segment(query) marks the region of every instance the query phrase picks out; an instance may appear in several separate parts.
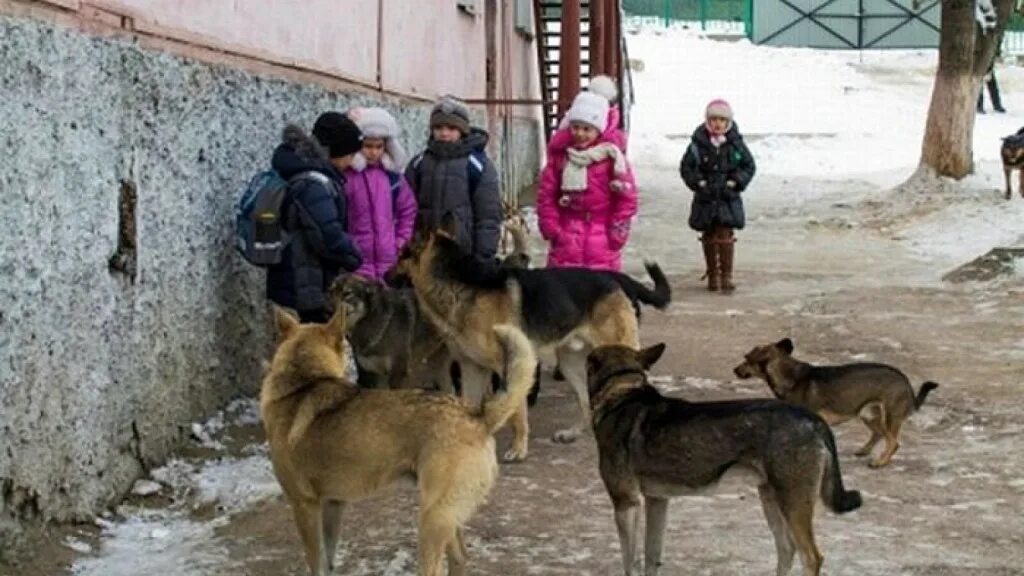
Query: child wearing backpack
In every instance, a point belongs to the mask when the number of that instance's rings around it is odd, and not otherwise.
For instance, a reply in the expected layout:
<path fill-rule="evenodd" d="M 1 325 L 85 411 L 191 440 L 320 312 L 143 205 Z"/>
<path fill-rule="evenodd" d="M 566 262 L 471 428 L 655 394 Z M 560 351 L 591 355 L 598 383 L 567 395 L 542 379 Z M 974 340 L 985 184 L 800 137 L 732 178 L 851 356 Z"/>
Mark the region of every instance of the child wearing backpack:
<path fill-rule="evenodd" d="M 541 174 L 537 203 L 540 232 L 549 244 L 548 267 L 581 267 L 598 270 L 621 271 L 621 252 L 628 240 L 632 217 L 637 213 L 637 194 L 633 173 L 615 134 L 619 127 L 608 125 L 609 103 L 606 97 L 585 90 L 577 95 L 566 115 L 572 139 L 548 148 L 547 162 Z"/>
<path fill-rule="evenodd" d="M 300 128 L 292 124 L 284 129 L 283 141 L 274 151 L 271 166 L 287 184 L 280 207 L 281 222 L 289 237 L 280 254 L 280 261 L 267 267 L 267 296 L 276 304 L 296 310 L 302 322 L 326 322 L 329 318 L 326 292 L 340 271 L 355 271 L 362 264 L 361 255 L 346 232 L 346 209 L 343 174 L 362 145 L 362 136 L 358 126 L 342 113 L 328 111 L 317 118 L 312 131 L 315 141 Z"/>
<path fill-rule="evenodd" d="M 415 196 L 401 172 L 406 160 L 405 153 L 397 138 L 399 130 L 396 120 L 383 108 L 354 109 L 349 113 L 363 133 L 362 150 L 356 154 L 350 167 L 345 171 L 346 183 L 345 192 L 348 205 L 348 231 L 363 258 L 362 264 L 355 273 L 383 284 L 385 275 L 395 264 L 399 251 L 412 237 L 417 209 Z"/>
<path fill-rule="evenodd" d="M 484 130 L 470 126 L 469 110 L 464 104 L 450 97 L 443 97 L 433 108 L 429 119 L 430 135 L 426 148 L 411 161 L 405 175 L 414 192 L 419 209 L 418 216 L 423 227 L 432 228 L 440 226 L 443 217 L 450 211 L 460 224 L 456 240 L 465 253 L 472 254 L 481 261 L 493 262 L 496 256 L 502 220 L 502 209 L 496 170 L 484 151 L 489 136 Z"/>

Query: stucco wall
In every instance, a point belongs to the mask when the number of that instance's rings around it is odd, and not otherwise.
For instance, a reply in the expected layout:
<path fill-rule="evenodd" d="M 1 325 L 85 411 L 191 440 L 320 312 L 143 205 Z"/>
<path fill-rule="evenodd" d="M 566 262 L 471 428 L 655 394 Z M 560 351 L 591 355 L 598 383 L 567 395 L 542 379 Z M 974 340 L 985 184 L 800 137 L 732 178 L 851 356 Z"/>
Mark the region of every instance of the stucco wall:
<path fill-rule="evenodd" d="M 308 127 L 320 111 L 373 103 L 389 107 L 401 121 L 411 151 L 421 145 L 429 104 L 372 97 L 365 92 L 338 92 L 139 48 L 132 40 L 95 36 L 39 20 L 0 14 L 0 141 L 4 147 L 0 159 L 0 326 L 0 419 L 5 447 L 0 452 L 0 551 L 24 519 L 84 519 L 121 495 L 144 469 L 162 461 L 187 432 L 189 423 L 208 415 L 232 396 L 255 393 L 270 341 L 261 271 L 247 268 L 231 247 L 232 204 L 250 174 L 266 166 L 283 124 L 292 121 Z M 136 191 L 137 257 L 134 276 L 108 267 L 118 243 L 119 200 L 125 189 Z"/>

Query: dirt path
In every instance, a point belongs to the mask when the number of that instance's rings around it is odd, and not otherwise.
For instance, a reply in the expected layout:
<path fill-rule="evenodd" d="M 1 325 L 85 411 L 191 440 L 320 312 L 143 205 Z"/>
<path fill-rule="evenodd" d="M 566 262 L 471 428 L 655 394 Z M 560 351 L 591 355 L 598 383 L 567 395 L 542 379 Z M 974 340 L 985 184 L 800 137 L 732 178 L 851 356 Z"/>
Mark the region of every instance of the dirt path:
<path fill-rule="evenodd" d="M 929 213 L 928 201 L 908 200 L 883 210 L 871 184 L 789 180 L 760 177 L 748 198 L 750 222 L 737 247 L 739 292 L 728 298 L 701 290 L 698 244 L 685 224 L 688 196 L 682 192 L 670 166 L 641 166 L 644 205 L 629 251 L 629 268 L 636 271 L 642 258 L 655 258 L 671 273 L 675 302 L 667 312 L 646 311 L 642 331 L 644 343 L 667 342 L 670 350 L 653 372 L 661 390 L 693 399 L 765 396 L 763 384 L 735 380 L 730 370 L 751 346 L 788 336 L 796 342 L 798 357 L 814 362 L 883 361 L 904 368 L 916 385 L 928 378 L 943 385 L 905 427 L 902 447 L 891 467 L 876 472 L 851 453 L 868 435 L 857 422 L 838 427 L 837 435 L 847 486 L 863 491 L 864 508 L 841 518 L 819 510 L 817 530 L 827 575 L 1007 575 L 1024 573 L 1024 459 L 1018 442 L 1024 427 L 1024 281 L 949 286 L 937 280 L 951 264 L 912 252 L 892 214 Z M 528 462 L 505 466 L 491 502 L 475 517 L 467 533 L 473 575 L 598 575 L 622 573 L 611 510 L 597 474 L 594 442 L 589 437 L 572 446 L 553 445 L 547 438 L 574 415 L 572 396 L 564 384 L 546 381 L 537 409 L 530 413 L 534 434 Z M 192 515 L 200 536 L 164 534 L 164 549 L 139 554 L 130 573 L 263 576 L 305 573 L 290 513 L 279 497 L 260 500 L 228 516 L 209 505 Z M 725 483 L 714 493 L 675 500 L 671 506 L 663 574 L 733 575 L 774 573 L 774 548 L 752 486 Z M 412 487 L 402 486 L 380 498 L 352 506 L 344 527 L 340 575 L 414 575 L 416 507 Z M 246 439 L 258 439 L 257 424 L 229 430 L 237 452 L 257 450 Z M 55 553 L 10 573 L 61 574 Z M 118 575 L 99 564 L 80 564 L 76 574 Z M 77 538 L 90 542 L 88 531 L 74 529 Z M 794 201 L 778 202 L 782 190 Z"/>

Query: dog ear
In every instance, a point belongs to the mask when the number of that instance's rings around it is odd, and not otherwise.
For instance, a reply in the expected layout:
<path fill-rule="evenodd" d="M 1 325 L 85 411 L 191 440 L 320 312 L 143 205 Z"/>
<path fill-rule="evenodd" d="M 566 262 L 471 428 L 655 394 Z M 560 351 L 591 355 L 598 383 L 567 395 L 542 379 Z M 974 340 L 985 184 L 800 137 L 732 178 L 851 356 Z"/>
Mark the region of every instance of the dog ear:
<path fill-rule="evenodd" d="M 440 225 L 439 232 L 451 239 L 454 240 L 458 237 L 459 225 L 459 221 L 453 212 L 449 211 L 443 215 Z"/>
<path fill-rule="evenodd" d="M 346 327 L 346 319 L 345 306 L 341 305 L 336 307 L 336 309 L 326 326 L 327 330 L 332 336 L 336 336 L 340 340 L 344 338 Z"/>
<path fill-rule="evenodd" d="M 786 337 L 778 342 L 774 345 L 788 355 L 792 354 L 794 347 L 793 343 L 790 338 Z"/>
<path fill-rule="evenodd" d="M 637 358 L 645 370 L 648 369 L 658 361 L 666 349 L 666 345 L 664 343 L 660 343 L 653 346 L 640 350 L 637 354 Z"/>
<path fill-rule="evenodd" d="M 281 307 L 275 305 L 273 308 L 275 320 L 278 330 L 279 336 L 281 341 L 288 339 L 298 328 L 300 324 L 299 320 L 289 311 Z"/>

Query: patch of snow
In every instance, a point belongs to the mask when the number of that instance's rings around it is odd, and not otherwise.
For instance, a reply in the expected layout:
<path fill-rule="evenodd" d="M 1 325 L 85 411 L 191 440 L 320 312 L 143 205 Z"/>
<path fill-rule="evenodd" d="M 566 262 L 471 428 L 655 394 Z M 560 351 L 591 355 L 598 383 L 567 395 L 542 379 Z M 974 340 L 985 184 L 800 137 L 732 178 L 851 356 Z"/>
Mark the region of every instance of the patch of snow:
<path fill-rule="evenodd" d="M 159 493 L 162 487 L 160 483 L 150 480 L 140 479 L 135 482 L 131 491 L 133 494 L 141 496 L 148 496 Z"/>

